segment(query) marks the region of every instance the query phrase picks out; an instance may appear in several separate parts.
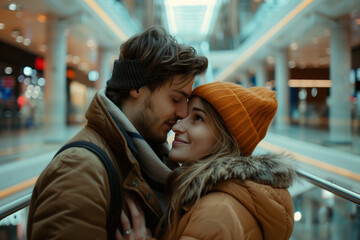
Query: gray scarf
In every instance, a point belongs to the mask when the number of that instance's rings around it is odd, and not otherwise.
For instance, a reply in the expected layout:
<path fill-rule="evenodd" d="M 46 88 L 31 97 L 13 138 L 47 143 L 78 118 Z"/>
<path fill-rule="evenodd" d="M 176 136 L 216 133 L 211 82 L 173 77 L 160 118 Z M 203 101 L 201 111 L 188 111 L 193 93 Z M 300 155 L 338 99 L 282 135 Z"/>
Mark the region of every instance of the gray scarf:
<path fill-rule="evenodd" d="M 100 89 L 98 93 L 99 98 L 106 108 L 112 115 L 125 129 L 128 132 L 138 151 L 138 158 L 139 164 L 143 172 L 150 178 L 154 181 L 160 183 L 165 184 L 167 177 L 172 170 L 164 164 L 159 158 L 158 156 L 145 140 L 141 136 L 138 132 L 133 125 L 125 115 L 113 102 L 106 97 L 105 93 L 105 89 Z M 169 151 L 169 147 L 167 143 L 163 143 L 159 148 L 158 155 L 166 155 Z M 165 199 L 164 195 L 152 189 L 157 196 L 163 208 L 166 206 Z"/>

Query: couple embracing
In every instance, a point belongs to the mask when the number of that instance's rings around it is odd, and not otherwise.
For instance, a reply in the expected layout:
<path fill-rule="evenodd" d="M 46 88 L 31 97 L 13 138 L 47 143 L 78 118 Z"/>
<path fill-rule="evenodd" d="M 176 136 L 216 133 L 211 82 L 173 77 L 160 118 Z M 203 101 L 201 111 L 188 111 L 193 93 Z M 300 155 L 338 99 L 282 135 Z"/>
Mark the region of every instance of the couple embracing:
<path fill-rule="evenodd" d="M 87 125 L 68 142 L 87 141 L 99 146 L 109 157 L 117 173 L 123 198 L 122 212 L 116 232 L 109 232 L 106 227 L 110 204 L 110 189 L 106 170 L 96 155 L 83 148 L 70 148 L 58 154 L 41 174 L 35 186 L 30 205 L 28 224 L 28 239 L 151 239 L 197 239 L 290 239 L 294 223 L 292 199 L 287 189 L 296 176 L 294 168 L 283 155 L 252 155 L 257 144 L 264 138 L 277 109 L 277 101 L 274 92 L 263 87 L 244 88 L 232 83 L 215 82 L 198 86 L 193 90 L 195 77 L 205 73 L 208 63 L 206 58 L 198 55 L 194 48 L 179 43 L 162 28 L 152 27 L 144 32 L 134 36 L 121 45 L 119 59 L 114 62 L 113 74 L 106 88 L 97 92 L 86 114 Z M 166 140 L 170 129 L 176 134 L 170 151 Z"/>

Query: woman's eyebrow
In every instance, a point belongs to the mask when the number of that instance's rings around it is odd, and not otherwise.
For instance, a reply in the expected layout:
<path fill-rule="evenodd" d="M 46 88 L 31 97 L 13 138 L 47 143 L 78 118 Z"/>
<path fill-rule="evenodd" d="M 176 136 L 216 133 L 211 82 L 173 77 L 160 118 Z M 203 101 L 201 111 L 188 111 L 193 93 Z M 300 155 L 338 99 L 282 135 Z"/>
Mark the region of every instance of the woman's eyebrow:
<path fill-rule="evenodd" d="M 203 113 L 206 114 L 206 112 L 202 109 L 197 107 L 193 107 L 192 110 L 193 111 L 198 111 Z"/>

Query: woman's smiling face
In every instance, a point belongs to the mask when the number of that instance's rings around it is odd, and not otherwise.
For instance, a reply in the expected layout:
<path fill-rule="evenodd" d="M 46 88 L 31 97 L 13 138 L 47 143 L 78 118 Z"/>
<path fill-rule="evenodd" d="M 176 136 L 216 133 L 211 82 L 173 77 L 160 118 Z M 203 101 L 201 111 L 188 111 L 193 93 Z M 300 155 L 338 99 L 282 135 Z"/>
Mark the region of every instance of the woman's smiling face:
<path fill-rule="evenodd" d="M 181 120 L 174 125 L 172 129 L 175 134 L 175 137 L 173 142 L 171 151 L 169 153 L 169 158 L 174 161 L 184 164 L 190 164 L 194 161 L 202 158 L 207 155 L 211 153 L 216 143 L 215 131 L 214 126 L 212 120 L 204 109 L 203 105 L 199 97 L 193 97 L 189 103 L 189 113 L 187 117 Z"/>

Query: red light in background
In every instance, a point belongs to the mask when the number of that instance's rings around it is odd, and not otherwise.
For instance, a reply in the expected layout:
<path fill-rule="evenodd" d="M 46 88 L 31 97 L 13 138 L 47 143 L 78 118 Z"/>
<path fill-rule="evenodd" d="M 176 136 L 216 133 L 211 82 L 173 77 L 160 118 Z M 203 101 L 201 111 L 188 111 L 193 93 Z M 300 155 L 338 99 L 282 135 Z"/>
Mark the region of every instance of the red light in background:
<path fill-rule="evenodd" d="M 73 80 L 76 76 L 76 75 L 75 71 L 71 69 L 67 69 L 66 73 L 66 77 L 71 80 Z"/>
<path fill-rule="evenodd" d="M 19 96 L 17 100 L 18 106 L 20 110 L 22 107 L 26 102 L 27 101 L 25 96 Z"/>
<path fill-rule="evenodd" d="M 45 63 L 44 59 L 40 57 L 36 57 L 35 60 L 35 69 L 43 71 L 45 67 Z"/>

